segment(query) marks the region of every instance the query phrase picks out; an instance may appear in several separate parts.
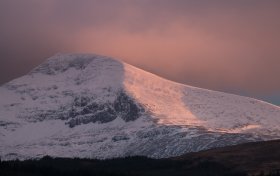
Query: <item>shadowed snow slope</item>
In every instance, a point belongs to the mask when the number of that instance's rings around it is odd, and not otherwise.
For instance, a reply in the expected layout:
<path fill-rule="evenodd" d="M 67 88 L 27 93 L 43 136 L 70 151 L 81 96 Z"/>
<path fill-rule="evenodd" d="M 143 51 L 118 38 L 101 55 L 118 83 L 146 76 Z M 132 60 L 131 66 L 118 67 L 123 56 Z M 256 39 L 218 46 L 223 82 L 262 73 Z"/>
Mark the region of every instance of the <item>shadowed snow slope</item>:
<path fill-rule="evenodd" d="M 50 58 L 26 75 L 10 82 L 0 87 L 0 155 L 2 159 L 24 159 L 41 157 L 45 155 L 67 157 L 107 158 L 141 155 L 157 158 L 174 156 L 189 152 L 253 141 L 275 139 L 280 137 L 280 108 L 271 104 L 250 98 L 197 88 L 169 81 L 120 61 L 103 56 L 79 54 L 58 54 Z"/>

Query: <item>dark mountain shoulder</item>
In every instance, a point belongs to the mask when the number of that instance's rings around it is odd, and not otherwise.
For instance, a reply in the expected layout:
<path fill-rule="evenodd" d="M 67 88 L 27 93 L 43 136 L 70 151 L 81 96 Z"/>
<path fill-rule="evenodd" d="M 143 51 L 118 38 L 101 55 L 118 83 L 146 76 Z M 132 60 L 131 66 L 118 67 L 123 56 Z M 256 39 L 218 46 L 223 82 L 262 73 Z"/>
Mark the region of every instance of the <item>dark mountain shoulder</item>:
<path fill-rule="evenodd" d="M 191 153 L 176 157 L 172 159 L 179 160 L 191 160 L 199 162 L 208 161 L 214 162 L 221 163 L 226 167 L 228 167 L 238 171 L 249 173 L 253 175 L 262 173 L 265 175 L 271 172 L 275 172 L 280 173 L 280 140 L 275 140 L 271 141 L 254 142 L 225 147 L 213 149 L 208 150 L 195 153 Z"/>

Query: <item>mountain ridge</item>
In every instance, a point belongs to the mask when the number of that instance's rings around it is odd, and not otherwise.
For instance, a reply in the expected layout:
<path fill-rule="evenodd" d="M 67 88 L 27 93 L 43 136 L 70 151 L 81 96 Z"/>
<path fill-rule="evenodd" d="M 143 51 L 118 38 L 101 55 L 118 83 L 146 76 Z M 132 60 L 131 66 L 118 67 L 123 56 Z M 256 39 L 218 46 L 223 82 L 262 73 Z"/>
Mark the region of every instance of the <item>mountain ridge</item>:
<path fill-rule="evenodd" d="M 17 158 L 24 159 L 40 157 L 46 155 L 55 156 L 101 158 L 106 158 L 142 155 L 157 158 L 175 156 L 188 152 L 203 150 L 215 147 L 262 140 L 278 139 L 280 135 L 280 108 L 255 99 L 198 88 L 170 81 L 120 61 L 104 56 L 84 54 L 58 54 L 50 58 L 27 74 L 0 87 L 0 93 L 2 97 L 0 103 L 0 131 L 0 157 L 8 159 Z"/>

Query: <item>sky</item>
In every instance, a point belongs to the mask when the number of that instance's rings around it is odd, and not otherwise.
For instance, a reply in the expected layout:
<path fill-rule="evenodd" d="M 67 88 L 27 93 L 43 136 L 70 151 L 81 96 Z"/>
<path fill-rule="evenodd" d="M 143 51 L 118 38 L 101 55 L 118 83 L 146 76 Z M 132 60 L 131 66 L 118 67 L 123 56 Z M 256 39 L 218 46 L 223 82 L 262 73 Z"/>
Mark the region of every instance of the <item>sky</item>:
<path fill-rule="evenodd" d="M 47 0 L 43 1 L 33 0 L 0 0 L 0 84 L 25 74 L 47 58 L 57 53 L 92 53 L 114 57 L 168 79 L 178 82 L 199 87 L 258 98 L 276 104 L 280 106 L 280 0 L 234 0 L 230 1 L 220 0 Z"/>

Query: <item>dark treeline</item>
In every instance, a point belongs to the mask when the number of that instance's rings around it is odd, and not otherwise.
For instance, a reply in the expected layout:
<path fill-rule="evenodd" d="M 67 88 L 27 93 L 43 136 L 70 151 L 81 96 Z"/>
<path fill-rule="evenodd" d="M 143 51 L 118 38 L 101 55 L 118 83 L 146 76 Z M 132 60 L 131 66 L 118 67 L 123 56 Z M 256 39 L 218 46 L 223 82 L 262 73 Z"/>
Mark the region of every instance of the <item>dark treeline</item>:
<path fill-rule="evenodd" d="M 47 156 L 39 160 L 11 161 L 0 161 L 0 176 L 60 176 L 64 175 L 71 176 L 77 175 L 82 176 L 149 176 L 177 176 L 181 175 L 188 176 L 218 176 L 222 175 L 233 176 L 241 176 L 245 175 L 256 176 L 280 176 L 280 140 L 273 141 L 258 142 L 243 144 L 197 152 L 198 153 L 190 153 L 177 157 L 166 159 L 152 159 L 144 157 L 132 157 L 104 160 L 68 158 L 52 158 Z"/>
<path fill-rule="evenodd" d="M 184 160 L 184 161 L 168 159 L 151 159 L 144 157 L 132 157 L 120 159 L 102 160 L 79 159 L 59 158 L 45 157 L 39 160 L 13 161 L 2 161 L 0 164 L 0 176 L 15 176 L 19 175 L 24 176 L 60 176 L 64 175 L 71 176 L 77 175 L 82 176 L 131 176 L 171 176 L 181 175 L 202 176 L 211 175 L 215 176 L 224 175 L 246 175 L 245 173 L 237 172 L 225 167 L 221 164 L 210 161 L 190 161 Z"/>

